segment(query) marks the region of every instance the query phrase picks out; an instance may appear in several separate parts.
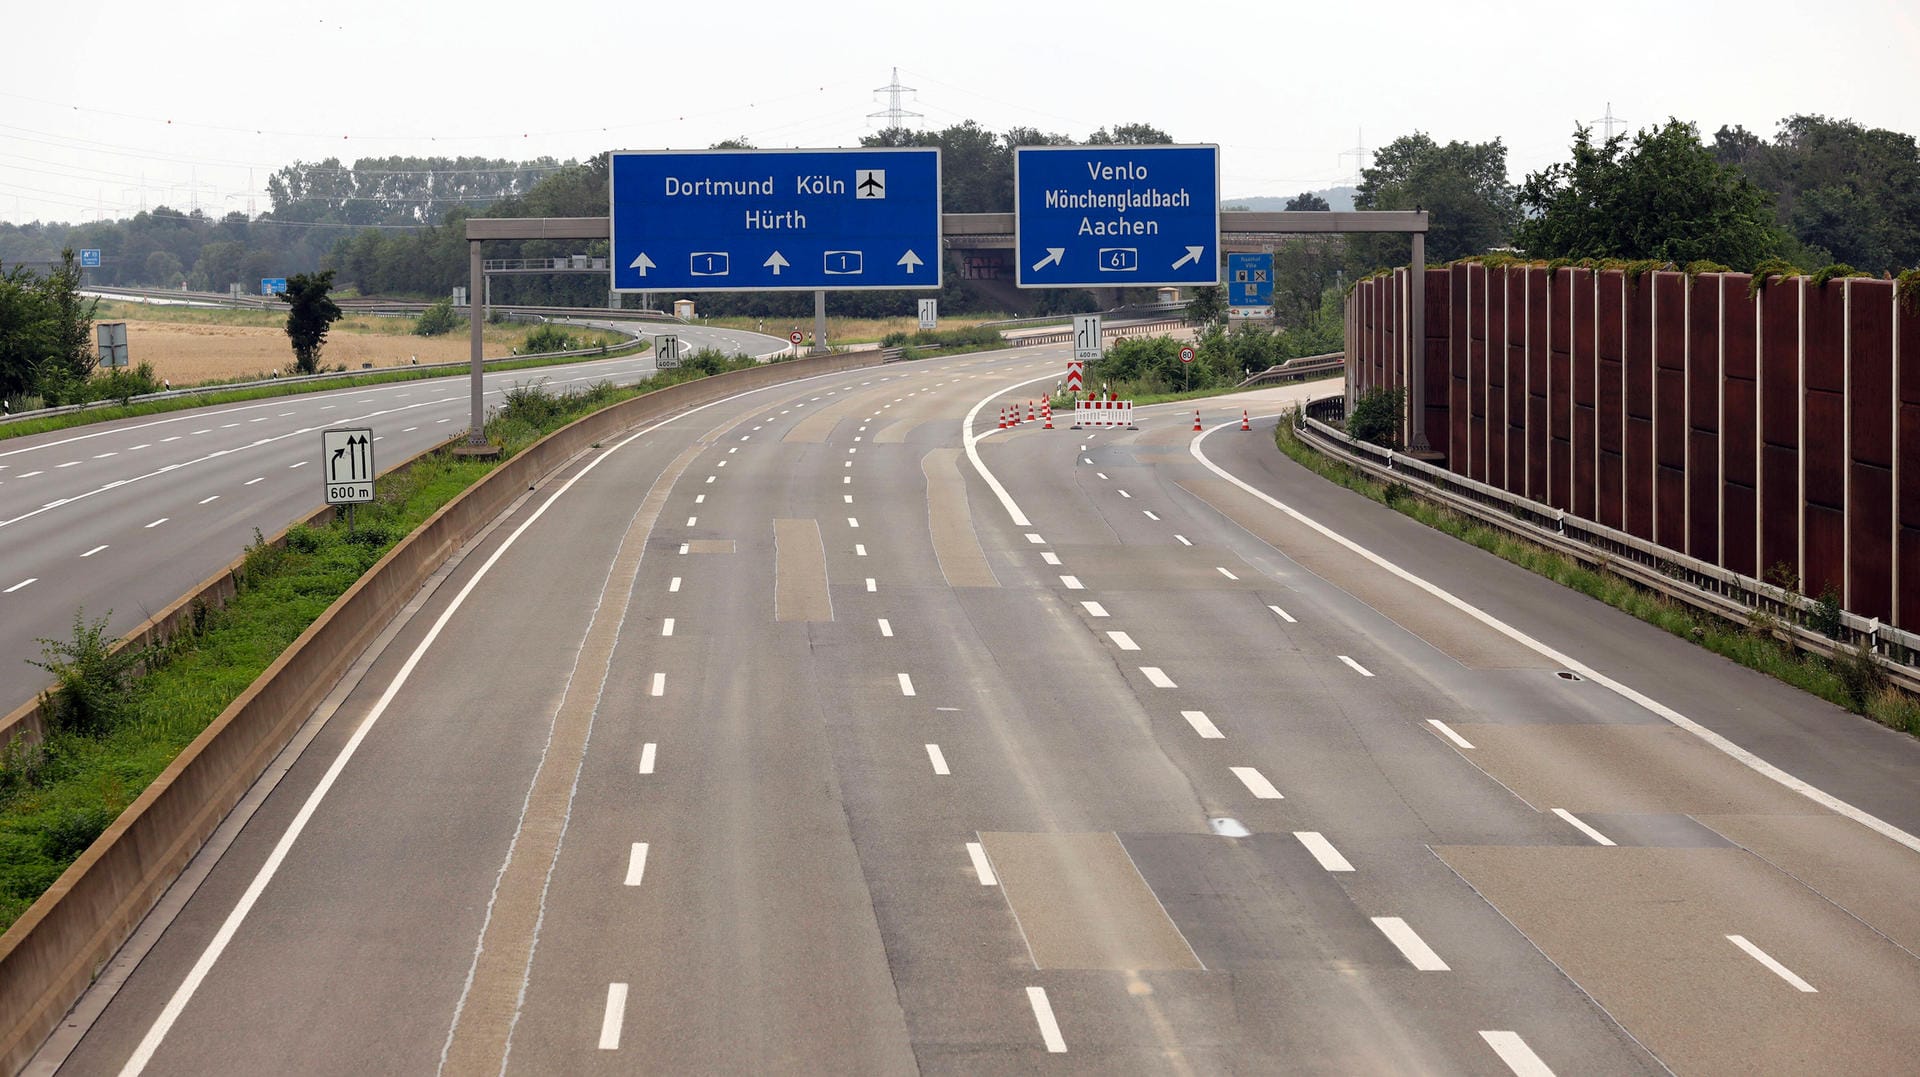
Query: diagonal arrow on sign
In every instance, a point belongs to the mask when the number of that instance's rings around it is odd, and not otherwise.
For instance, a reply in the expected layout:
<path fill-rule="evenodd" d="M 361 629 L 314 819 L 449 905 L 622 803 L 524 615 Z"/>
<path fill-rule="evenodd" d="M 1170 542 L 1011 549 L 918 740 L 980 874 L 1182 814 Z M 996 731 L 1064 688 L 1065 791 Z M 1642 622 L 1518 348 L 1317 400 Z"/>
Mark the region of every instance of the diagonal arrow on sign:
<path fill-rule="evenodd" d="M 780 252 L 774 251 L 763 264 L 764 267 L 771 267 L 774 276 L 778 277 L 782 269 L 791 265 Z"/>
<path fill-rule="evenodd" d="M 1178 269 L 1190 263 L 1197 262 L 1204 252 L 1204 246 L 1196 246 L 1190 245 L 1185 248 L 1186 252 L 1184 256 L 1172 263 L 1171 268 Z"/>
<path fill-rule="evenodd" d="M 640 277 L 645 277 L 648 270 L 655 267 L 655 263 L 642 251 L 631 262 L 629 268 L 638 269 Z"/>
<path fill-rule="evenodd" d="M 1065 252 L 1065 248 L 1049 247 L 1045 258 L 1036 263 L 1031 267 L 1033 271 L 1037 271 L 1049 265 L 1061 263 Z"/>
<path fill-rule="evenodd" d="M 908 275 L 912 275 L 916 268 L 924 264 L 918 255 L 910 249 L 897 261 L 896 265 L 904 266 Z"/>

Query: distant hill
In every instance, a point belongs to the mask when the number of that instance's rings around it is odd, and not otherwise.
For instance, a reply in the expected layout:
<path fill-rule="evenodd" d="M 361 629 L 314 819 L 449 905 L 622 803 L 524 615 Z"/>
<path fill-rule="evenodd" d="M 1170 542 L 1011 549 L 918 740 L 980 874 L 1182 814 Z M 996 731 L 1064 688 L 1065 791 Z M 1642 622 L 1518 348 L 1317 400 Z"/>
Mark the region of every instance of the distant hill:
<path fill-rule="evenodd" d="M 1223 205 L 1259 212 L 1283 211 L 1286 203 L 1293 195 L 1279 196 L 1257 196 L 1228 198 L 1223 200 Z M 1340 186 L 1313 192 L 1328 202 L 1332 211 L 1352 211 L 1355 187 Z"/>

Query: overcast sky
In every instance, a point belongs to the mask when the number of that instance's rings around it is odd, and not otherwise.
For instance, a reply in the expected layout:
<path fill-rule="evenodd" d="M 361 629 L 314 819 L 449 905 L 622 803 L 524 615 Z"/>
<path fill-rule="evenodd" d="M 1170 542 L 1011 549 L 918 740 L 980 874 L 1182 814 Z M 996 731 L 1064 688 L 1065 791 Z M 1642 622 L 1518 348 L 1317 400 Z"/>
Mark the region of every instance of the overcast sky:
<path fill-rule="evenodd" d="M 1224 196 L 1286 195 L 1352 180 L 1357 170 L 1351 151 L 1421 129 L 1441 141 L 1505 139 L 1514 179 L 1563 157 L 1574 125 L 1612 113 L 1636 127 L 1676 116 L 1711 132 L 1738 123 L 1769 137 L 1787 114 L 1814 112 L 1920 134 L 1920 2 L 1894 0 L 1698 3 L 1691 0 L 1567 4 L 1376 0 L 1360 3 L 977 0 L 966 3 L 756 0 L 590 3 L 583 0 L 164 4 L 115 0 L 70 4 L 9 2 L 0 97 L 0 220 L 91 220 L 165 203 L 215 212 L 266 208 L 265 176 L 290 161 L 401 155 L 586 158 L 605 149 L 699 148 L 740 135 L 760 146 L 851 146 L 878 127 L 895 66 L 916 124 L 936 128 L 971 119 L 996 132 L 1023 125 L 1081 138 L 1102 125 L 1149 122 L 1183 141 L 1221 145 Z"/>

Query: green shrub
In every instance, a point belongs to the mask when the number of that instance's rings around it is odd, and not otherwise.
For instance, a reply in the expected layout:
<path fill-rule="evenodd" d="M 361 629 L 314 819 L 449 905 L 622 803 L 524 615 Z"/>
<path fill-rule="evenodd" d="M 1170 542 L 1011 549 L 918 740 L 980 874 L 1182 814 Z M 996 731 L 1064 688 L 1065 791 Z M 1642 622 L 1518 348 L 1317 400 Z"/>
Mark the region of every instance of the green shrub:
<path fill-rule="evenodd" d="M 576 338 L 561 328 L 550 324 L 543 324 L 528 333 L 520 349 L 522 354 L 541 354 L 574 350 L 577 346 Z"/>
<path fill-rule="evenodd" d="M 427 307 L 417 320 L 413 330 L 414 334 L 428 337 L 446 334 L 460 327 L 461 320 L 455 311 L 451 297 L 443 297 Z"/>
<path fill-rule="evenodd" d="M 1850 709 L 1858 713 L 1866 713 L 1870 705 L 1892 684 L 1866 639 L 1855 647 L 1838 650 L 1834 657 L 1834 670 L 1839 679 Z"/>
<path fill-rule="evenodd" d="M 62 807 L 39 836 L 42 855 L 51 860 L 69 862 L 79 856 L 113 821 L 115 814 L 101 805 Z"/>
<path fill-rule="evenodd" d="M 1397 436 L 1405 389 L 1376 388 L 1361 394 L 1346 421 L 1347 434 L 1359 440 L 1390 448 L 1398 448 Z"/>
<path fill-rule="evenodd" d="M 1840 593 L 1830 584 L 1825 588 L 1817 599 L 1815 609 L 1808 614 L 1808 627 L 1832 639 L 1838 639 L 1842 628 L 1842 608 Z"/>
<path fill-rule="evenodd" d="M 43 659 L 28 662 L 54 675 L 56 686 L 44 700 L 43 712 L 49 732 L 100 735 L 117 725 L 127 709 L 135 676 L 150 653 L 145 648 L 129 647 L 113 652 L 114 639 L 106 635 L 110 614 L 89 622 L 81 609 L 75 612 L 72 639 L 39 638 Z"/>

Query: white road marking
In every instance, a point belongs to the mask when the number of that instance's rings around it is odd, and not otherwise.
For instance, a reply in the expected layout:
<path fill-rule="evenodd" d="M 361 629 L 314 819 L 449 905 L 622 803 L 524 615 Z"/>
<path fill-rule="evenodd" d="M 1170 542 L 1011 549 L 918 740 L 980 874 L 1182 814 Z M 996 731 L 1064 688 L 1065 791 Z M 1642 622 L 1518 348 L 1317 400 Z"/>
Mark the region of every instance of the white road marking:
<path fill-rule="evenodd" d="M 1110 616 L 1101 603 L 1090 601 L 1083 601 L 1082 606 L 1090 616 L 1097 618 L 1105 618 Z"/>
<path fill-rule="evenodd" d="M 723 468 L 728 465 L 728 461 L 723 459 L 716 463 L 716 467 Z"/>
<path fill-rule="evenodd" d="M 682 580 L 681 577 L 676 576 L 671 578 L 668 588 L 669 593 L 679 592 Z"/>
<path fill-rule="evenodd" d="M 196 503 L 203 506 L 212 502 L 218 499 L 220 495 L 212 495 Z"/>
<path fill-rule="evenodd" d="M 111 451 L 99 454 L 96 454 L 92 459 L 103 459 L 118 455 L 118 451 Z"/>
<path fill-rule="evenodd" d="M 845 494 L 843 497 L 843 503 L 850 504 L 853 502 L 853 497 L 849 494 Z"/>
<path fill-rule="evenodd" d="M 1482 1030 L 1479 1034 L 1504 1062 L 1516 1077 L 1554 1077 L 1554 1073 L 1523 1040 L 1516 1032 L 1502 1030 Z"/>
<path fill-rule="evenodd" d="M 1450 967 L 1420 938 L 1401 917 L 1372 917 L 1372 922 L 1402 953 L 1418 971 L 1449 971 Z"/>
<path fill-rule="evenodd" d="M 102 544 L 91 549 L 81 555 L 82 558 L 88 558 L 108 548 L 108 544 Z"/>
<path fill-rule="evenodd" d="M 1817 993 L 1817 989 L 1741 935 L 1730 934 L 1725 936 L 1728 940 L 1800 991 L 1804 993 Z"/>
<path fill-rule="evenodd" d="M 1339 659 L 1348 666 L 1364 677 L 1372 677 L 1375 675 L 1349 656 L 1345 655 L 1338 655 Z"/>
<path fill-rule="evenodd" d="M 643 746 L 638 766 L 638 774 L 647 775 L 654 773 L 656 758 L 656 742 L 646 742 Z"/>
<path fill-rule="evenodd" d="M 197 430 L 191 431 L 189 435 L 197 435 L 211 432 L 211 428 L 205 428 Z"/>
<path fill-rule="evenodd" d="M 848 460 L 843 462 L 843 467 L 848 468 L 852 467 L 852 461 Z"/>
<path fill-rule="evenodd" d="M 1025 537 L 1030 544 L 1044 544 L 1044 540 L 1042 536 L 1036 533 L 1026 533 Z"/>
<path fill-rule="evenodd" d="M 1428 719 L 1429 723 L 1456 745 L 1461 748 L 1470 750 L 1474 749 L 1474 745 L 1460 735 L 1439 719 Z"/>
<path fill-rule="evenodd" d="M 417 431 L 419 429 L 416 425 L 415 427 L 404 428 L 401 433 L 409 433 Z"/>
<path fill-rule="evenodd" d="M 1082 462 L 1089 465 L 1093 463 L 1090 457 L 1083 457 Z"/>
<path fill-rule="evenodd" d="M 856 556 L 865 557 L 867 554 L 864 544 L 855 544 L 855 550 Z"/>
<path fill-rule="evenodd" d="M 1026 992 L 1047 1049 L 1048 1053 L 1065 1053 L 1067 1048 L 1059 1026 L 1055 1018 L 1044 988 L 1040 986 L 1027 986 Z"/>
<path fill-rule="evenodd" d="M 689 528 L 695 527 L 697 523 L 697 516 L 691 516 L 687 518 L 685 526 Z"/>
<path fill-rule="evenodd" d="M 265 421 L 272 417 L 265 416 L 248 419 L 248 423 L 255 423 Z"/>
<path fill-rule="evenodd" d="M 1059 578 L 1064 586 L 1068 589 L 1073 590 L 1081 590 L 1085 589 L 1083 584 L 1078 580 L 1076 576 L 1068 575 L 1061 575 Z"/>
<path fill-rule="evenodd" d="M 657 672 L 652 675 L 652 678 L 649 695 L 656 697 L 663 696 L 666 676 L 663 672 Z"/>
<path fill-rule="evenodd" d="M 56 469 L 62 469 L 74 466 L 79 466 L 83 461 L 76 460 L 63 463 L 56 466 Z"/>
<path fill-rule="evenodd" d="M 1570 812 L 1561 808 L 1554 808 L 1552 812 L 1586 835 L 1599 845 L 1611 847 L 1617 844 L 1602 834 L 1596 829 L 1579 819 Z"/>
<path fill-rule="evenodd" d="M 618 1050 L 628 990 L 627 983 L 609 983 L 598 1046 L 600 1050 Z"/>
<path fill-rule="evenodd" d="M 888 619 L 882 618 L 877 620 L 880 633 L 884 637 L 892 638 L 894 634 Z"/>
<path fill-rule="evenodd" d="M 1191 546 L 1194 544 L 1183 535 L 1175 534 L 1175 538 L 1182 544 L 1187 546 Z"/>
<path fill-rule="evenodd" d="M 150 447 L 152 443 L 143 443 L 131 446 L 125 451 L 136 451 Z"/>
<path fill-rule="evenodd" d="M 171 518 L 163 517 L 143 526 L 145 527 L 142 529 L 151 529 L 167 522 Z"/>
<path fill-rule="evenodd" d="M 1160 517 L 1150 510 L 1142 510 L 1144 515 L 1151 520 L 1156 522 L 1160 521 Z"/>
<path fill-rule="evenodd" d="M 1268 605 L 1269 609 L 1287 623 L 1297 623 L 1296 619 L 1289 614 L 1283 609 L 1276 605 Z"/>
<path fill-rule="evenodd" d="M 903 672 L 897 674 L 899 687 L 903 696 L 912 697 L 916 695 L 912 682 L 908 673 Z"/>
<path fill-rule="evenodd" d="M 1050 551 L 1043 551 L 1041 555 L 1044 563 L 1051 566 L 1060 566 L 1062 563 L 1060 558 L 1054 553 Z"/>
<path fill-rule="evenodd" d="M 1350 872 L 1355 870 L 1351 864 L 1321 833 L 1312 831 L 1300 831 L 1293 834 L 1324 869 L 1330 872 Z"/>
<path fill-rule="evenodd" d="M 181 436 L 179 434 L 161 439 L 161 443 L 168 443 L 176 440 L 180 440 Z"/>
<path fill-rule="evenodd" d="M 986 856 L 983 845 L 977 842 L 968 842 L 965 846 L 981 886 L 992 886 L 997 885 L 997 879 Z"/>
<path fill-rule="evenodd" d="M 859 523 L 856 517 L 848 517 L 847 520 L 849 528 L 859 528 Z"/>
<path fill-rule="evenodd" d="M 631 844 L 629 865 L 625 876 L 624 885 L 634 887 L 641 885 L 644 873 L 648 851 L 648 844 L 644 842 L 635 842 Z"/>
<path fill-rule="evenodd" d="M 858 435 L 853 439 L 855 442 L 859 442 L 863 440 L 863 437 Z"/>
<path fill-rule="evenodd" d="M 1237 581 L 1240 578 L 1223 566 L 1216 566 L 1216 570 L 1228 579 Z"/>
<path fill-rule="evenodd" d="M 16 478 L 25 478 L 32 477 L 45 473 L 41 470 L 37 470 L 25 473 L 24 473 Z"/>
<path fill-rule="evenodd" d="M 1104 481 L 1110 481 L 1105 473 L 1101 472 L 1096 472 L 1097 477 Z"/>
<path fill-rule="evenodd" d="M 738 446 L 734 447 L 730 447 L 728 451 L 730 455 L 738 452 Z"/>
<path fill-rule="evenodd" d="M 950 770 L 939 745 L 929 742 L 925 747 L 931 763 L 935 775 L 950 775 Z"/>
<path fill-rule="evenodd" d="M 877 583 L 875 578 L 869 577 L 865 579 L 866 591 L 870 593 L 877 592 Z"/>
<path fill-rule="evenodd" d="M 303 461 L 305 460 L 289 465 L 289 469 L 297 469 L 306 465 L 310 461 Z"/>
<path fill-rule="evenodd" d="M 1252 767 L 1234 766 L 1228 768 L 1257 799 L 1284 799 L 1284 797 L 1260 771 Z"/>
<path fill-rule="evenodd" d="M 1195 710 L 1182 710 L 1182 716 L 1202 739 L 1224 739 L 1223 735 L 1203 711 Z"/>
<path fill-rule="evenodd" d="M 1163 671 L 1160 667 L 1139 667 L 1140 671 L 1150 683 L 1157 687 L 1168 689 L 1178 687 Z"/>
<path fill-rule="evenodd" d="M 851 476 L 843 476 L 842 484 L 851 484 Z"/>
<path fill-rule="evenodd" d="M 710 484 L 714 483 L 717 479 L 717 475 L 710 475 L 705 479 L 705 483 Z"/>
<path fill-rule="evenodd" d="M 689 553 L 690 547 L 688 543 L 683 542 L 679 547 L 677 551 L 679 555 L 685 555 Z"/>
<path fill-rule="evenodd" d="M 0 592 L 6 594 L 14 593 L 28 586 L 37 581 L 37 577 L 32 578 L 28 578 Z"/>
<path fill-rule="evenodd" d="M 1118 492 L 1120 496 L 1126 499 L 1131 499 L 1132 495 L 1127 491 L 1121 488 Z"/>
<path fill-rule="evenodd" d="M 1114 644 L 1122 651 L 1137 651 L 1141 648 L 1126 632 L 1118 631 L 1110 631 L 1106 633 Z"/>
<path fill-rule="evenodd" d="M 704 494 L 700 494 L 695 496 L 695 503 L 696 505 L 704 503 L 706 495 Z"/>
<path fill-rule="evenodd" d="M 663 619 L 661 636 L 665 637 L 669 637 L 674 634 L 675 622 L 675 618 L 669 617 Z"/>
<path fill-rule="evenodd" d="M 243 483 L 243 486 L 250 486 L 258 483 L 264 480 L 264 475 L 260 477 L 256 477 Z"/>

